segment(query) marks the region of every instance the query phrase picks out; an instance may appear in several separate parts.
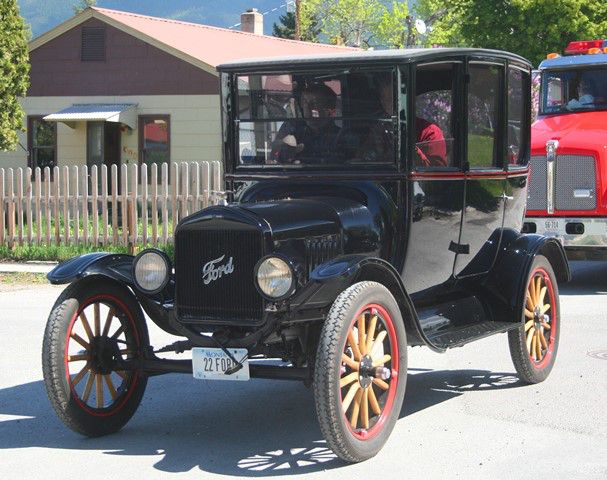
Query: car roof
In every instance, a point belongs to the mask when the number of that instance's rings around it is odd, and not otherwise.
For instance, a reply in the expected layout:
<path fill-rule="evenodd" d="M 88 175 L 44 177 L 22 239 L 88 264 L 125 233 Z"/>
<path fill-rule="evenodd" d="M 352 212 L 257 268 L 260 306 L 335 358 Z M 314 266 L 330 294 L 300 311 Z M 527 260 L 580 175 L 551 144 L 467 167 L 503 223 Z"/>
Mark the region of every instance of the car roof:
<path fill-rule="evenodd" d="M 313 66 L 342 65 L 350 65 L 358 63 L 408 63 L 418 61 L 442 60 L 464 56 L 475 56 L 496 59 L 506 59 L 521 63 L 531 68 L 530 62 L 521 56 L 509 52 L 497 50 L 472 48 L 418 48 L 414 49 L 372 50 L 345 53 L 314 55 L 305 55 L 282 57 L 245 59 L 222 64 L 216 68 L 220 71 L 231 72 L 243 70 L 265 70 L 288 69 Z"/>
<path fill-rule="evenodd" d="M 541 70 L 547 69 L 574 68 L 580 66 L 607 65 L 607 54 L 590 54 L 584 55 L 564 56 L 545 60 L 540 63 L 539 68 Z"/>

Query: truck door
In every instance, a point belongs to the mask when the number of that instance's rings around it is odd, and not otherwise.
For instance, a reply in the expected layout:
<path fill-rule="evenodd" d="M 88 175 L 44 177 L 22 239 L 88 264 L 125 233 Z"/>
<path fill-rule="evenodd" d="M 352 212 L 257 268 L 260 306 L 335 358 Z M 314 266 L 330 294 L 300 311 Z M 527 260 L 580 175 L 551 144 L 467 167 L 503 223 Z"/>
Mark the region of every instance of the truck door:
<path fill-rule="evenodd" d="M 465 191 L 461 233 L 457 248 L 454 272 L 455 277 L 461 277 L 486 273 L 491 267 L 497 254 L 501 238 L 501 228 L 503 223 L 506 177 L 504 155 L 504 105 L 505 64 L 470 60 L 467 65 L 466 85 L 464 89 L 466 113 L 464 124 L 465 132 Z"/>

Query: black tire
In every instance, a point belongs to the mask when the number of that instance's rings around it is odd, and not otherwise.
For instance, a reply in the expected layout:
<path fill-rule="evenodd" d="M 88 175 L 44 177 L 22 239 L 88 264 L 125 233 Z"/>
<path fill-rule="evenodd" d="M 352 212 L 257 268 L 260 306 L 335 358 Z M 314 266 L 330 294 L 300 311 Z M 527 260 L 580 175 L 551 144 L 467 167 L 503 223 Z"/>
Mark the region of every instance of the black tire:
<path fill-rule="evenodd" d="M 127 289 L 119 284 L 103 277 L 88 277 L 72 284 L 63 291 L 53 307 L 48 319 L 43 342 L 42 357 L 43 375 L 48 397 L 59 418 L 71 429 L 81 434 L 92 437 L 105 435 L 118 431 L 129 421 L 140 403 L 147 384 L 147 377 L 136 371 L 117 371 L 111 366 L 118 357 L 124 360 L 138 358 L 149 344 L 148 332 L 142 312 L 137 302 Z"/>
<path fill-rule="evenodd" d="M 342 459 L 349 462 L 359 462 L 375 456 L 387 440 L 399 416 L 405 392 L 407 373 L 407 343 L 404 323 L 397 303 L 388 289 L 378 283 L 366 281 L 354 284 L 339 295 L 330 310 L 321 332 L 316 358 L 314 374 L 314 390 L 316 410 L 321 430 L 330 448 Z M 382 379 L 375 377 L 383 367 L 382 372 L 390 377 Z M 362 338 L 353 338 L 359 334 L 359 328 L 364 333 Z"/>
<path fill-rule="evenodd" d="M 534 259 L 527 279 L 525 301 L 521 315 L 521 324 L 519 328 L 508 332 L 508 338 L 511 357 L 520 379 L 525 383 L 534 384 L 544 381 L 549 375 L 554 365 L 558 349 L 560 329 L 560 309 L 558 284 L 552 267 L 546 258 L 538 255 Z M 546 309 L 547 304 L 551 305 Z"/>

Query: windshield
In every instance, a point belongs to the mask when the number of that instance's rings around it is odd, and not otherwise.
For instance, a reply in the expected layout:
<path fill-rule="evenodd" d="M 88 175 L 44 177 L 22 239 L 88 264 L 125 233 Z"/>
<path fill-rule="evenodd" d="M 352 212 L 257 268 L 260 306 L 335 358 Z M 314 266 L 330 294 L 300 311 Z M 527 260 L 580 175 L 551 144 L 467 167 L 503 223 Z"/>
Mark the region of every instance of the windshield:
<path fill-rule="evenodd" d="M 547 71 L 542 72 L 542 93 L 541 114 L 603 110 L 607 109 L 607 68 L 600 69 L 590 69 Z"/>
<path fill-rule="evenodd" d="M 301 165 L 334 166 L 349 164 L 394 163 L 397 126 L 394 91 L 395 79 L 393 69 L 363 71 L 352 73 L 347 71 L 293 74 L 280 74 L 237 76 L 238 95 L 236 128 L 238 146 L 238 165 L 297 166 Z"/>

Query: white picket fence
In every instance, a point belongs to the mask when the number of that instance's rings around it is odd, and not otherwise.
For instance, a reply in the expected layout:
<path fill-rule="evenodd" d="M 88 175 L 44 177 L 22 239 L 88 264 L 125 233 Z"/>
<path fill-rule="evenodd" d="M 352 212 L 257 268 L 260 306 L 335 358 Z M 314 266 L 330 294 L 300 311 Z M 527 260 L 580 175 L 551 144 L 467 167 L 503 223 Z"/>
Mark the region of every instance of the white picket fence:
<path fill-rule="evenodd" d="M 173 242 L 173 228 L 180 219 L 209 205 L 217 203 L 223 198 L 223 175 L 221 162 L 207 162 L 178 163 L 155 165 L 122 165 L 119 169 L 116 165 L 87 168 L 87 166 L 55 167 L 52 172 L 48 167 L 41 171 L 38 167 L 32 172 L 31 168 L 0 168 L 0 245 L 11 247 L 18 245 L 88 245 L 93 246 L 122 245 L 133 249 L 138 245 L 167 245 Z"/>

